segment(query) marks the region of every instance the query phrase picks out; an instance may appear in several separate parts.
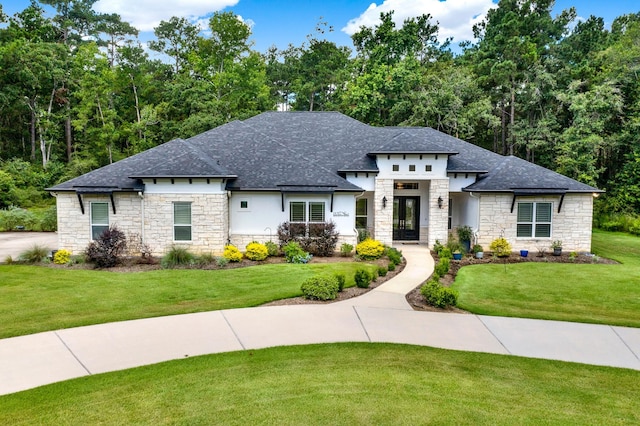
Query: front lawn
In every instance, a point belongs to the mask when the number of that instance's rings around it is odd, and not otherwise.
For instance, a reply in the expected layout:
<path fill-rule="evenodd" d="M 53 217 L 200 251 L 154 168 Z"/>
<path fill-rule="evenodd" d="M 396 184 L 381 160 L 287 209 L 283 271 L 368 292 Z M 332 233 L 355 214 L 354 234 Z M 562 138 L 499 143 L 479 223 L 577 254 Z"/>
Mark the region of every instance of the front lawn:
<path fill-rule="evenodd" d="M 310 264 L 275 264 L 223 270 L 160 270 L 145 272 L 126 273 L 86 270 L 69 270 L 35 266 L 13 265 L 0 266 L 0 338 L 16 336 L 57 329 L 124 320 L 234 308 L 256 306 L 270 301 L 302 295 L 299 287 L 306 278 L 319 274 L 345 273 L 347 280 L 346 286 L 353 286 L 355 269 L 366 267 L 371 273 L 377 268 L 370 264 L 351 262 Z"/>
<path fill-rule="evenodd" d="M 498 264 L 467 266 L 460 270 L 453 285 L 459 292 L 458 307 L 477 314 L 559 320 L 640 327 L 640 238 L 626 234 L 597 231 L 593 233 L 593 250 L 596 254 L 619 261 L 619 265 L 585 264 L 530 263 L 502 265 Z"/>
<path fill-rule="evenodd" d="M 204 356 L 72 380 L 0 397 L 0 424 L 22 425 L 99 424 L 113 425 L 130 424 L 214 424 L 237 425 L 267 424 L 280 425 L 333 425 L 462 424 L 485 425 L 543 424 L 608 425 L 640 424 L 640 371 L 477 353 L 467 353 L 407 345 L 348 343 L 340 344 L 282 347 Z"/>

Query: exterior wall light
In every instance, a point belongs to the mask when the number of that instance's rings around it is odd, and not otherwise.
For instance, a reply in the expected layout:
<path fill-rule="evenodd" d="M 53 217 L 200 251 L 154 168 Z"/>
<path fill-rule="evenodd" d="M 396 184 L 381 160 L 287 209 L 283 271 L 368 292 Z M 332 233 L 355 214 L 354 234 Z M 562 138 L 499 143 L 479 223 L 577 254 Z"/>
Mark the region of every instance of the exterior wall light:
<path fill-rule="evenodd" d="M 439 209 L 442 209 L 443 207 L 443 201 L 444 201 L 442 197 L 440 196 L 439 196 L 437 201 Z"/>
<path fill-rule="evenodd" d="M 386 196 L 383 196 L 382 200 L 382 204 L 383 208 L 386 208 L 387 202 L 387 200 Z"/>

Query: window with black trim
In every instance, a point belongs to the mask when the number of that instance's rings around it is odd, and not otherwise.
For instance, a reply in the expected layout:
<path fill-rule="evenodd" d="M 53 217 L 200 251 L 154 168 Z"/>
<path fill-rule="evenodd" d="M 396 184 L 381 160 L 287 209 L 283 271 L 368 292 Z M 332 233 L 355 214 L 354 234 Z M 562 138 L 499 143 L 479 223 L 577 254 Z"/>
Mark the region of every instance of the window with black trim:
<path fill-rule="evenodd" d="M 425 165 L 425 172 L 431 172 L 432 170 L 432 165 Z"/>
<path fill-rule="evenodd" d="M 552 213 L 552 203 L 548 202 L 520 202 L 517 207 L 517 237 L 526 238 L 551 238 Z"/>
<path fill-rule="evenodd" d="M 248 209 L 248 201 L 244 200 L 243 200 L 241 201 L 240 202 L 240 208 L 243 209 Z"/>
<path fill-rule="evenodd" d="M 399 171 L 399 165 L 395 164 L 393 165 L 392 166 L 392 171 L 396 172 Z"/>
<path fill-rule="evenodd" d="M 414 165 L 409 165 L 409 171 L 411 172 L 415 172 L 416 168 L 416 166 Z"/>
<path fill-rule="evenodd" d="M 361 198 L 356 200 L 356 228 L 361 229 L 366 229 L 368 225 L 368 214 L 367 216 L 368 208 L 367 198 Z"/>
<path fill-rule="evenodd" d="M 174 241 L 192 241 L 192 231 L 191 202 L 173 202 L 174 218 Z"/>
<path fill-rule="evenodd" d="M 91 234 L 92 240 L 97 240 L 100 234 L 109 228 L 109 209 L 108 203 L 104 202 L 92 202 L 90 207 L 91 215 L 90 219 L 91 221 Z"/>

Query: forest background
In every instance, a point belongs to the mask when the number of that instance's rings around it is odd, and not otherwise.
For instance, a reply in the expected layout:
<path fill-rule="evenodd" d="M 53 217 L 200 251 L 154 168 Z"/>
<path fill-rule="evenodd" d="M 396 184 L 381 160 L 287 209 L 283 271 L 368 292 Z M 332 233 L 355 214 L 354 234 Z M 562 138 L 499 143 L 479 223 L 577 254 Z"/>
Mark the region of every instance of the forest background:
<path fill-rule="evenodd" d="M 600 16 L 578 21 L 572 7 L 552 17 L 553 0 L 501 0 L 473 30 L 475 39 L 454 50 L 448 41 L 438 41 L 438 24 L 428 15 L 405 20 L 403 25 L 395 25 L 392 12 L 382 14 L 379 25 L 364 27 L 352 35 L 353 47 L 339 46 L 324 37 L 333 28 L 321 19 L 303 44 L 259 52 L 252 48 L 250 27 L 230 11 L 213 13 L 204 31 L 184 18 L 175 17 L 160 23 L 147 47 L 162 54 L 163 60 L 152 59 L 137 38 L 138 30 L 114 14 L 100 14 L 91 9 L 96 0 L 42 0 L 9 17 L 0 9 L 0 48 L 0 230 L 11 230 L 18 226 L 36 230 L 55 230 L 55 200 L 43 189 L 178 137 L 185 139 L 235 119 L 244 119 L 268 110 L 339 111 L 374 126 L 428 126 L 504 155 L 515 155 L 606 191 L 596 202 L 595 225 L 610 230 L 625 230 L 640 234 L 640 12 L 617 17 L 608 29 Z M 42 5 L 52 6 L 57 13 L 48 17 Z"/>

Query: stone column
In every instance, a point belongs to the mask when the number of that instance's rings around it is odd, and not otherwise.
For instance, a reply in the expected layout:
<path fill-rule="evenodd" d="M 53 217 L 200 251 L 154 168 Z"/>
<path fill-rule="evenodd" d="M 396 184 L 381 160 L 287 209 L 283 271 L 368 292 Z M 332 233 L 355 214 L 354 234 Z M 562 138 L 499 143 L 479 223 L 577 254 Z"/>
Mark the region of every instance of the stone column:
<path fill-rule="evenodd" d="M 384 244 L 391 246 L 393 241 L 393 179 L 384 179 L 376 178 L 375 182 L 374 203 L 374 238 Z M 383 207 L 383 198 L 386 197 L 386 207 Z"/>
<path fill-rule="evenodd" d="M 449 179 L 433 179 L 430 182 L 429 203 L 429 225 L 428 244 L 432 247 L 437 239 L 442 243 L 446 242 L 448 238 L 448 214 L 449 192 Z M 444 202 L 441 209 L 438 205 L 438 199 L 440 196 Z"/>

